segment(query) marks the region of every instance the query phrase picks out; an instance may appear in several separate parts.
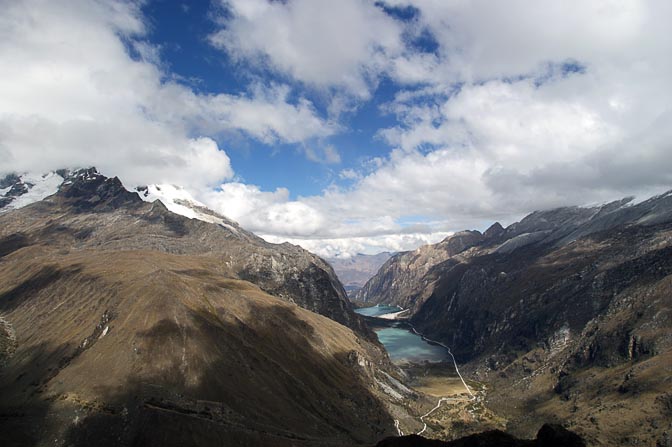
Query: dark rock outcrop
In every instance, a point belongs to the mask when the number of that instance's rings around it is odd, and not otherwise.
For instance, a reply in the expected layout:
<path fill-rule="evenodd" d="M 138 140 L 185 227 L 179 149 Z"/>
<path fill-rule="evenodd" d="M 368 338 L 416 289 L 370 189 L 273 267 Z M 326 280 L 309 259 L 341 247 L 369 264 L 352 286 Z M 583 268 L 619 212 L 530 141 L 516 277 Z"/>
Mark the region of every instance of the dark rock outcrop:
<path fill-rule="evenodd" d="M 417 435 L 412 435 L 388 438 L 378 443 L 375 447 L 586 447 L 585 442 L 580 436 L 558 425 L 552 424 L 544 424 L 538 432 L 536 439 L 532 440 L 522 440 L 499 430 L 495 430 L 472 435 L 452 441 L 443 441 L 427 439 Z"/>
<path fill-rule="evenodd" d="M 118 177 L 109 178 L 101 174 L 94 167 L 75 171 L 67 175 L 64 182 L 59 189 L 59 195 L 67 199 L 67 204 L 78 212 L 109 212 L 121 207 L 139 206 L 142 202 L 138 195 L 125 189 Z"/>

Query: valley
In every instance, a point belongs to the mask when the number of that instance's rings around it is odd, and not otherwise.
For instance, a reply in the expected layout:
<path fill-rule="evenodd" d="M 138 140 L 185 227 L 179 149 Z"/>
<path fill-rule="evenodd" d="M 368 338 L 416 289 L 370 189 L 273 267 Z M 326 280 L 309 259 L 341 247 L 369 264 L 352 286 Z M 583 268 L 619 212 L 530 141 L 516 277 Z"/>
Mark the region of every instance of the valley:
<path fill-rule="evenodd" d="M 669 308 L 671 198 L 666 194 L 632 206 L 618 204 L 592 209 L 560 209 L 531 215 L 505 229 L 497 224 L 484 232 L 460 232 L 435 245 L 391 256 L 357 294 L 359 308 L 352 305 L 330 264 L 296 246 L 270 244 L 220 216 L 168 188 L 147 188 L 163 198 L 145 201 L 144 189 L 131 193 L 117 180 L 90 169 L 67 172 L 55 194 L 1 214 L 0 253 L 0 420 L 7 445 L 42 444 L 51 437 L 66 445 L 132 445 L 215 444 L 226 438 L 237 445 L 310 446 L 372 446 L 386 437 L 412 434 L 447 441 L 499 429 L 530 440 L 544 423 L 562 424 L 582 435 L 592 446 L 665 440 L 669 424 Z"/>
<path fill-rule="evenodd" d="M 333 267 L 349 296 L 354 297 L 359 289 L 377 272 L 384 262 L 388 260 L 394 253 L 383 252 L 373 255 L 357 254 L 353 256 L 345 258 L 327 258 L 326 261 Z"/>
<path fill-rule="evenodd" d="M 505 228 L 496 223 L 483 233 L 473 231 L 457 233 L 442 242 L 393 256 L 356 296 L 362 304 L 410 309 L 403 317 L 422 333 L 451 347 L 462 373 L 485 391 L 477 413 L 488 416 L 480 419 L 526 439 L 532 437 L 542 422 L 561 423 L 583 436 L 590 445 L 667 445 L 672 424 L 668 407 L 672 348 L 672 305 L 670 301 L 672 200 L 669 192 L 632 205 L 628 199 L 591 208 L 570 207 L 534 213 Z M 461 418 L 447 409 L 432 414 L 436 427 L 430 436 L 453 440 L 459 430 L 445 430 Z M 430 378 L 428 384 L 441 384 L 441 378 Z"/>
<path fill-rule="evenodd" d="M 486 387 L 481 383 L 467 379 L 462 376 L 449 348 L 440 343 L 429 340 L 422 336 L 406 321 L 402 317 L 392 318 L 383 318 L 400 312 L 398 307 L 379 305 L 374 307 L 360 308 L 355 311 L 365 316 L 368 324 L 372 327 L 394 363 L 399 366 L 404 373 L 404 383 L 425 397 L 422 405 L 409 403 L 417 411 L 417 417 L 398 421 L 396 427 L 400 434 L 420 434 L 430 438 L 449 439 L 494 429 L 504 429 L 506 420 L 497 416 L 485 407 Z"/>

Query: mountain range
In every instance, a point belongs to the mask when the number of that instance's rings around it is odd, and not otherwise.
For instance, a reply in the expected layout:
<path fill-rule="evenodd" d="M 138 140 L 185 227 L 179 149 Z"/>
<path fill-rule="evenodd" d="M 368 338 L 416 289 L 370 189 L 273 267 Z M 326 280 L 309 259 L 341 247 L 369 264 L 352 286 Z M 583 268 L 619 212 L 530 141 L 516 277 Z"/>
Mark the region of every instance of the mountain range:
<path fill-rule="evenodd" d="M 387 304 L 409 309 L 407 322 L 420 333 L 449 347 L 470 387 L 478 390 L 478 398 L 456 413 L 445 406 L 419 417 L 436 405 L 436 398 L 408 385 L 433 368 L 427 364 L 402 368 L 392 363 L 373 330 L 355 311 L 332 265 L 296 245 L 269 243 L 202 205 L 177 185 L 152 185 L 130 189 L 90 168 L 52 172 L 44 176 L 10 175 L 0 181 L 0 423 L 3 445 L 128 445 L 353 446 L 394 445 L 585 445 L 581 439 L 558 425 L 562 424 L 595 445 L 668 445 L 672 428 L 672 396 L 670 389 L 672 357 L 672 192 L 636 204 L 631 198 L 595 207 L 569 207 L 536 212 L 505 228 L 496 222 L 486 232 L 464 231 L 414 251 L 333 261 L 349 286 L 372 274 L 377 263 L 384 264 L 351 298 L 370 305 Z M 399 427 L 424 426 L 423 433 L 450 443 L 400 435 Z M 473 434 L 492 426 L 508 430 Z"/>
<path fill-rule="evenodd" d="M 439 243 L 392 256 L 354 297 L 371 305 L 380 304 L 397 305 L 409 310 L 409 322 L 420 332 L 449 346 L 466 375 L 489 386 L 487 405 L 506 419 L 509 431 L 530 438 L 541 421 L 562 422 L 595 445 L 669 445 L 672 428 L 672 236 L 672 191 L 635 204 L 630 198 L 594 207 L 569 207 L 535 212 L 506 228 L 495 222 L 486 232 L 466 231 L 454 234 Z"/>

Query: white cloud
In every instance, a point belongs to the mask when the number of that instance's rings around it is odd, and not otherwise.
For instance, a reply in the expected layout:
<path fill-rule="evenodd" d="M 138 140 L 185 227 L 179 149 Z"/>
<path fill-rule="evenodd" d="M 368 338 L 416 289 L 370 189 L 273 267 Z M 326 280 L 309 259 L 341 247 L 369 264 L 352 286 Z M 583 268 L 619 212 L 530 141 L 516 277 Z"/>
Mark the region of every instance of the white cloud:
<path fill-rule="evenodd" d="M 181 125 L 209 134 L 224 130 L 237 129 L 258 140 L 270 145 L 277 143 L 300 143 L 310 139 L 325 137 L 333 134 L 339 129 L 336 124 L 321 119 L 310 102 L 302 98 L 295 105 L 288 102 L 290 88 L 286 85 L 274 84 L 266 85 L 252 83 L 249 94 L 233 95 L 224 94 L 198 95 L 180 85 L 174 84 L 166 84 L 151 97 L 151 112 L 153 116 L 163 121 Z"/>
<path fill-rule="evenodd" d="M 319 145 L 317 146 L 305 146 L 304 149 L 306 155 L 309 160 L 314 161 L 319 163 L 330 164 L 337 164 L 341 162 L 340 152 L 332 145 Z"/>
<path fill-rule="evenodd" d="M 361 175 L 357 173 L 354 169 L 350 168 L 343 170 L 339 172 L 339 178 L 347 180 L 356 180 L 361 178 Z"/>
<path fill-rule="evenodd" d="M 507 223 L 535 209 L 608 200 L 634 193 L 642 196 L 672 186 L 672 42 L 668 30 L 672 4 L 662 0 L 614 0 L 547 2 L 516 0 L 505 2 L 446 0 L 386 0 L 385 5 L 416 6 L 420 14 L 409 22 L 393 19 L 374 1 L 359 0 L 221 1 L 230 13 L 210 40 L 242 65 L 282 74 L 276 84 L 256 80 L 241 94 L 199 94 L 171 80 L 161 65 L 160 52 L 144 40 L 144 19 L 137 7 L 128 2 L 54 1 L 9 2 L 0 19 L 0 170 L 44 170 L 65 166 L 94 164 L 132 184 L 143 182 L 176 183 L 189 187 L 199 200 L 274 241 L 289 239 L 323 255 L 381 250 L 402 250 L 464 228 L 484 228 L 496 219 Z M 395 149 L 358 166 L 343 166 L 338 176 L 350 184 L 349 188 L 330 187 L 318 196 L 291 198 L 287 188 L 266 192 L 256 186 L 233 182 L 210 189 L 234 175 L 229 159 L 212 138 L 234 131 L 268 144 L 297 143 L 309 159 L 325 163 L 341 163 L 341 153 L 327 138 L 344 130 L 343 123 L 323 118 L 307 97 L 328 98 L 327 115 L 336 118 L 369 100 L 383 76 L 397 82 L 395 99 L 380 109 L 397 119 L 397 124 L 377 134 Z M 422 52 L 412 41 L 423 34 L 435 40 L 437 50 Z M 141 58 L 131 59 L 124 42 Z"/>
<path fill-rule="evenodd" d="M 222 19 L 223 28 L 210 37 L 213 44 L 225 50 L 233 57 L 275 69 L 311 86 L 321 88 L 341 88 L 360 98 L 368 98 L 372 87 L 380 73 L 385 70 L 391 56 L 403 51 L 403 26 L 370 1 L 360 0 L 293 0 L 289 2 L 269 2 L 265 0 L 221 0 L 230 14 Z"/>
<path fill-rule="evenodd" d="M 443 80 L 468 82 L 507 76 L 515 76 L 537 70 L 543 63 L 572 59 L 597 63 L 617 63 L 642 50 L 647 51 L 646 46 L 661 47 L 656 41 L 658 36 L 663 37 L 666 19 L 670 13 L 670 4 L 662 0 L 597 0 L 589 2 L 577 0 L 550 3 L 531 0 L 513 0 L 505 2 L 446 0 L 387 0 L 387 4 L 400 6 L 413 5 L 421 12 L 416 28 L 429 31 L 439 44 L 438 53 L 442 63 L 439 72 L 427 72 L 431 79 L 443 74 Z"/>
<path fill-rule="evenodd" d="M 573 1 L 550 4 L 524 0 L 493 4 L 485 1 L 401 1 L 387 4 L 414 5 L 421 11 L 414 27 L 429 30 L 439 46 L 435 55 L 405 55 L 395 60 L 393 77 L 429 83 L 426 87 L 398 92 L 395 100 L 382 109 L 396 115 L 399 125 L 379 131 L 381 137 L 407 154 L 383 168 L 381 172 L 400 172 L 401 166 L 416 166 L 416 173 L 443 170 L 450 177 L 463 175 L 461 182 L 472 186 L 460 189 L 438 177 L 430 182 L 443 193 L 443 200 L 437 200 L 436 211 L 447 218 L 472 215 L 515 216 L 538 208 L 603 201 L 631 194 L 646 195 L 672 187 L 672 144 L 670 140 L 672 89 L 672 41 L 665 29 L 672 10 L 670 2 L 611 0 L 588 2 Z M 420 191 L 414 179 L 400 181 L 413 204 Z M 479 203 L 478 211 L 462 202 Z M 369 180 L 364 180 L 360 187 L 370 190 Z M 424 211 L 419 203 L 412 212 Z"/>
<path fill-rule="evenodd" d="M 161 70 L 158 50 L 143 40 L 145 31 L 144 18 L 136 4 L 122 1 L 26 1 L 5 3 L 0 18 L 0 154 L 3 158 L 2 171 L 44 171 L 64 167 L 96 165 L 105 173 L 120 176 L 127 184 L 156 183 L 173 183 L 202 188 L 232 177 L 233 171 L 228 157 L 210 136 L 223 132 L 238 131 L 269 144 L 278 142 L 295 143 L 332 134 L 337 127 L 320 119 L 310 103 L 304 98 L 289 104 L 287 86 L 254 84 L 246 95 L 200 95 L 177 83 L 165 80 L 166 76 Z M 140 55 L 140 59 L 132 59 L 124 42 Z"/>
<path fill-rule="evenodd" d="M 302 202 L 289 200 L 289 191 L 281 187 L 274 192 L 263 192 L 256 186 L 232 182 L 223 184 L 216 190 L 205 191 L 197 198 L 213 209 L 237 221 L 246 228 L 257 233 L 266 232 L 290 236 L 307 235 L 313 234 L 323 229 L 326 224 L 324 217 L 319 211 Z"/>
<path fill-rule="evenodd" d="M 399 214 L 399 209 L 405 205 L 393 199 L 399 190 L 389 190 L 385 197 L 377 193 L 390 185 L 381 183 L 378 191 L 366 191 L 361 188 L 353 192 L 332 191 L 326 195 L 292 200 L 287 189 L 278 189 L 273 192 L 266 192 L 255 186 L 231 182 L 223 184 L 218 189 L 202 192 L 197 198 L 213 209 L 237 221 L 244 227 L 272 242 L 288 241 L 327 257 L 360 253 L 373 253 L 386 250 L 399 251 L 412 249 L 422 244 L 437 242 L 447 236 L 450 232 L 442 228 L 443 222 L 429 223 L 407 223 L 403 225 L 390 215 L 382 215 L 387 212 Z M 380 207 L 376 215 L 369 212 L 376 204 Z M 377 180 L 371 179 L 373 185 Z M 375 205 L 371 201 L 378 201 Z"/>
<path fill-rule="evenodd" d="M 264 231 L 267 216 L 254 222 L 256 230 L 277 240 L 288 238 L 324 255 L 379 246 L 368 238 L 394 245 L 389 237 L 410 231 L 409 221 L 428 222 L 420 233 L 426 235 L 469 228 L 484 228 L 497 219 L 506 224 L 533 210 L 563 205 L 605 201 L 631 194 L 646 195 L 672 187 L 672 114 L 669 106 L 672 102 L 672 42 L 666 30 L 671 5 L 662 1 L 607 0 L 587 3 L 576 0 L 552 4 L 523 0 L 495 4 L 484 1 L 399 1 L 386 1 L 387 5 L 414 5 L 420 12 L 401 32 L 403 44 L 375 54 L 375 67 L 409 88 L 397 92 L 395 100 L 381 108 L 397 117 L 398 125 L 379 131 L 379 136 L 397 149 L 364 167 L 345 167 L 338 176 L 354 183 L 349 189 L 329 188 L 323 194 L 290 201 L 285 196 L 275 206 L 280 209 L 290 203 L 301 203 L 309 208 L 310 225 L 298 214 L 283 222 L 286 232 Z M 263 11 L 240 12 L 228 25 L 225 35 L 249 36 L 257 27 L 279 23 L 280 45 L 269 44 L 270 35 L 262 33 L 258 39 L 243 44 L 234 39 L 229 51 L 248 58 L 262 55 L 265 62 L 299 80 L 329 88 L 344 86 L 338 77 L 318 75 L 309 69 L 320 60 L 293 40 L 300 35 L 303 1 L 265 5 Z M 439 46 L 435 53 L 414 51 L 408 40 L 428 32 Z M 366 72 L 369 63 L 358 55 L 334 71 L 340 74 Z M 335 39 L 328 29 L 311 39 L 327 50 Z M 348 19 L 335 13 L 330 20 L 348 30 Z M 371 2 L 359 2 L 359 7 L 373 7 Z"/>
<path fill-rule="evenodd" d="M 357 237 L 322 239 L 299 239 L 282 237 L 271 235 L 262 235 L 268 242 L 277 243 L 288 242 L 315 253 L 324 258 L 347 257 L 360 253 L 369 254 L 375 254 L 385 251 L 397 252 L 413 250 L 422 245 L 438 243 L 452 233 L 446 232 L 437 232 L 435 233 L 423 233 L 401 234 L 384 235 L 372 237 Z"/>

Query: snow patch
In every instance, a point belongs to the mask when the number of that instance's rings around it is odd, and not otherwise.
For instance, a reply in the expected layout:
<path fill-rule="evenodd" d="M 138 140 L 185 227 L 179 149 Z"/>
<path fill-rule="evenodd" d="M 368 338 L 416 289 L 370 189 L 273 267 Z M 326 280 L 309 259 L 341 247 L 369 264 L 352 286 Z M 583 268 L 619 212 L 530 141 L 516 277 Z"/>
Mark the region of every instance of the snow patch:
<path fill-rule="evenodd" d="M 232 222 L 209 209 L 202 203 L 194 199 L 189 192 L 178 186 L 167 184 L 156 184 L 141 188 L 137 188 L 135 192 L 137 192 L 141 199 L 147 202 L 152 202 L 159 200 L 172 212 L 186 217 L 220 225 L 237 234 L 239 232 Z"/>
<path fill-rule="evenodd" d="M 381 388 L 383 392 L 396 399 L 399 400 L 403 399 L 403 397 L 399 392 L 395 391 L 392 387 L 385 383 L 377 379 L 376 380 L 376 381 L 380 388 Z"/>
<path fill-rule="evenodd" d="M 24 174 L 20 176 L 20 182 L 26 186 L 27 192 L 17 197 L 1 211 L 5 211 L 22 208 L 33 203 L 40 201 L 56 193 L 59 187 L 63 183 L 64 178 L 53 172 L 43 175 L 29 174 Z M 5 195 L 11 187 L 0 190 L 0 195 Z"/>

